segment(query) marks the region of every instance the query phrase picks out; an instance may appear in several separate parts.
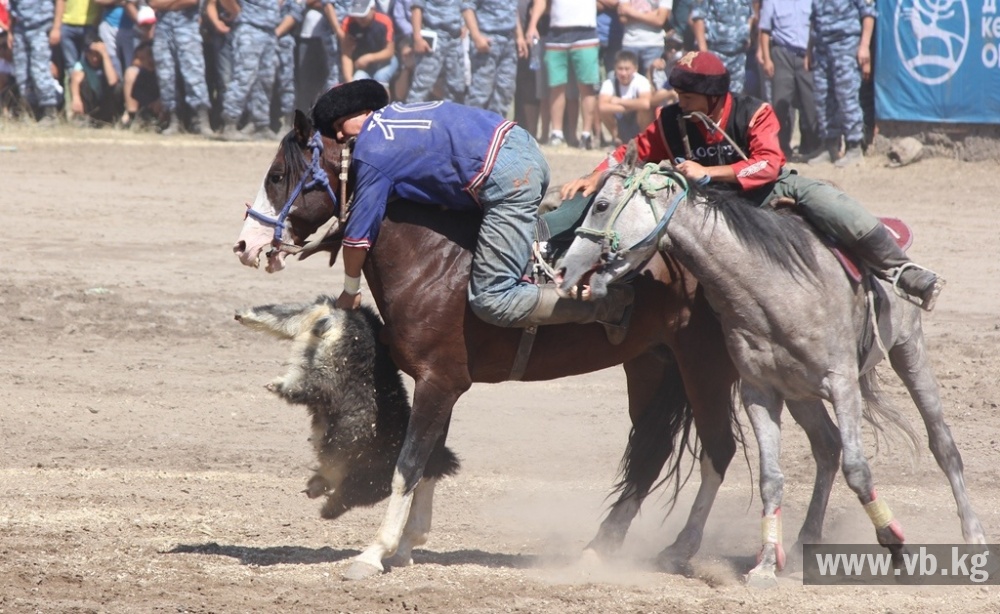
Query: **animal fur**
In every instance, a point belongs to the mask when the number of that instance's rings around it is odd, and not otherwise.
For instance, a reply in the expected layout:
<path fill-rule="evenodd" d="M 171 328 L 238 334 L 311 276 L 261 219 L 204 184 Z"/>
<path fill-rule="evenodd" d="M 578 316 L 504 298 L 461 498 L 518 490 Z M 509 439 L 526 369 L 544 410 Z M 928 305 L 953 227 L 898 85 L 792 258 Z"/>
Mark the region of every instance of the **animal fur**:
<path fill-rule="evenodd" d="M 287 372 L 268 384 L 267 388 L 290 403 L 307 406 L 312 422 L 312 441 L 320 466 L 307 482 L 306 494 L 311 498 L 327 496 L 321 514 L 325 518 L 336 518 L 353 507 L 372 505 L 389 496 L 393 473 L 409 420 L 411 406 L 398 369 L 389 354 L 387 347 L 378 341 L 382 324 L 375 312 L 366 306 L 354 312 L 335 308 L 335 299 L 321 295 L 312 303 L 257 306 L 236 314 L 236 320 L 249 327 L 293 342 Z M 439 443 L 428 461 L 424 477 L 437 478 L 458 473 L 459 461 L 450 449 Z"/>

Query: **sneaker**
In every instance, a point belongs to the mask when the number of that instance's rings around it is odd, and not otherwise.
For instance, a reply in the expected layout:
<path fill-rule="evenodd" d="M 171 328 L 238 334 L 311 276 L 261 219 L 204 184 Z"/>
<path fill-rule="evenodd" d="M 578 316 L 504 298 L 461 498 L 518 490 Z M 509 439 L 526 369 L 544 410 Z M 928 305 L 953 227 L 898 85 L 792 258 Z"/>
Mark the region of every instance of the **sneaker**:
<path fill-rule="evenodd" d="M 565 144 L 565 139 L 561 135 L 551 134 L 548 141 L 548 145 L 554 147 L 563 147 Z"/>
<path fill-rule="evenodd" d="M 580 149 L 589 150 L 593 150 L 593 138 L 590 134 L 581 136 L 580 143 Z"/>
<path fill-rule="evenodd" d="M 863 163 L 863 153 L 860 145 L 855 145 L 847 148 L 844 155 L 839 159 L 834 162 L 834 166 L 838 168 L 849 168 Z"/>

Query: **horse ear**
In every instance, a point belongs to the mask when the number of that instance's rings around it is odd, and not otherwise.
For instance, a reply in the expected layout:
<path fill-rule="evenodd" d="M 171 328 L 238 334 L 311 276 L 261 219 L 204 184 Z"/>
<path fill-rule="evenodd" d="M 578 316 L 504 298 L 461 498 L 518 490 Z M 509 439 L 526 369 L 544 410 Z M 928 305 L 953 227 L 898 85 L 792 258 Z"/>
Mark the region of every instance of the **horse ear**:
<path fill-rule="evenodd" d="M 304 146 L 308 142 L 312 135 L 313 131 L 313 127 L 309 118 L 300 110 L 296 108 L 294 122 L 294 130 L 296 135 L 296 139 L 299 144 Z"/>
<path fill-rule="evenodd" d="M 635 169 L 638 159 L 638 152 L 635 139 L 632 139 L 628 144 L 623 163 L 628 169 Z"/>

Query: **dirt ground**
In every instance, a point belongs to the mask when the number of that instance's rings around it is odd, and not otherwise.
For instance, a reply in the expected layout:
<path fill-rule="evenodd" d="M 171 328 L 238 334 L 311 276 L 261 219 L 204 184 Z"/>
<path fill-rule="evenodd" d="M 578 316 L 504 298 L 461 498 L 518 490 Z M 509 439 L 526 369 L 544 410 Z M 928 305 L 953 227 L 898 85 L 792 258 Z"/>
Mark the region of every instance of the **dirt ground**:
<path fill-rule="evenodd" d="M 476 386 L 456 406 L 449 442 L 463 460 L 462 473 L 438 486 L 432 540 L 416 553 L 416 564 L 358 584 L 340 581 L 340 574 L 375 534 L 385 506 L 355 511 L 332 523 L 318 518 L 319 503 L 300 494 L 313 464 L 306 413 L 275 398 L 262 386 L 280 372 L 289 347 L 242 328 L 231 318 L 236 307 L 301 300 L 339 291 L 342 275 L 316 258 L 272 276 L 240 266 L 230 249 L 276 144 L 230 144 L 109 132 L 45 131 L 0 126 L 0 209 L 9 247 L 0 260 L 0 612 L 521 612 L 525 613 L 723 611 L 999 612 L 999 587 L 810 587 L 793 568 L 774 590 L 752 590 L 741 583 L 759 543 L 759 499 L 746 461 L 739 454 L 727 476 L 690 577 L 654 571 L 650 560 L 675 537 L 695 491 L 696 475 L 665 522 L 663 498 L 648 500 L 619 557 L 596 569 L 577 564 L 577 556 L 597 529 L 628 433 L 624 375 L 619 369 L 547 383 Z M 914 258 L 942 273 L 950 282 L 925 326 L 953 433 L 964 455 L 968 488 L 990 538 L 1000 534 L 1000 416 L 1000 283 L 1000 177 L 995 164 L 930 160 L 893 171 L 870 159 L 861 170 L 807 169 L 810 174 L 835 180 L 879 213 L 902 216 L 915 228 Z M 898 446 L 875 457 L 873 467 L 879 487 L 914 543 L 948 543 L 962 540 L 950 491 L 928 450 L 912 462 Z M 812 485 L 813 464 L 801 432 L 792 425 L 785 430 L 785 541 L 793 543 Z M 842 479 L 835 487 L 826 528 L 830 542 L 873 543 L 872 527 Z M 549 151 L 555 181 L 565 181 L 592 168 L 599 153 Z M 895 377 L 886 369 L 886 387 L 921 432 L 919 417 Z"/>

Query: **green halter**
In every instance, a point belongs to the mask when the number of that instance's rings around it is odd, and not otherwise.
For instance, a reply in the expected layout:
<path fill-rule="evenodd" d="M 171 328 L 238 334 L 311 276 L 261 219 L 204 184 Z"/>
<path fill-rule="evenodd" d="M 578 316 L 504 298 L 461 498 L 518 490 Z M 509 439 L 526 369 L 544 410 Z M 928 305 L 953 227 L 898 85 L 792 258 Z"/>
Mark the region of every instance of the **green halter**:
<path fill-rule="evenodd" d="M 688 185 L 686 179 L 673 168 L 663 168 L 655 163 L 647 163 L 638 171 L 626 176 L 623 183 L 624 193 L 615 206 L 609 219 L 603 229 L 580 227 L 574 232 L 578 236 L 596 240 L 602 244 L 602 254 L 619 254 L 620 236 L 614 227 L 625 207 L 637 193 L 641 192 L 655 219 L 658 215 L 652 200 L 658 191 L 677 186 L 681 189 L 663 216 L 649 235 L 624 251 L 626 252 L 657 238 L 666 226 L 680 202 L 688 194 Z M 654 176 L 666 177 L 666 181 L 657 186 L 650 180 Z"/>

